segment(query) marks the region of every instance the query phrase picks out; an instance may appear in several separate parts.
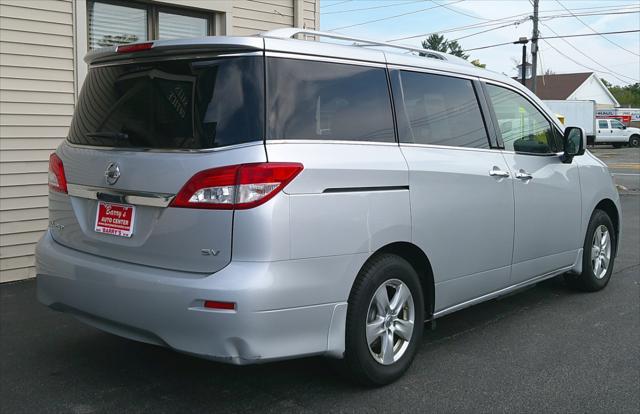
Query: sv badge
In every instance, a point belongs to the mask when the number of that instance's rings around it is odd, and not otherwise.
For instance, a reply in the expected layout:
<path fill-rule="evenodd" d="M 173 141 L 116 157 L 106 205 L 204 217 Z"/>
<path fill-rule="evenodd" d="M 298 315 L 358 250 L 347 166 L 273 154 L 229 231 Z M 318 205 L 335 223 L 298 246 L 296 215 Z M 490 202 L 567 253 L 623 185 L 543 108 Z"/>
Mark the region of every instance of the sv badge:
<path fill-rule="evenodd" d="M 202 255 L 207 256 L 217 256 L 220 252 L 219 250 L 209 249 L 202 249 L 201 252 Z"/>

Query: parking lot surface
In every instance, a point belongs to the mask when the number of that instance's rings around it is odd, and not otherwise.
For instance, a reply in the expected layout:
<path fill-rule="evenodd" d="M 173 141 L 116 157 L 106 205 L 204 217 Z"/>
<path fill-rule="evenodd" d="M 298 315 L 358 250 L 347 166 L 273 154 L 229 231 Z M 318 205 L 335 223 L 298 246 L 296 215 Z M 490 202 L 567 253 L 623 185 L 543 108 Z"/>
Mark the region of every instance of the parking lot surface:
<path fill-rule="evenodd" d="M 165 349 L 112 336 L 81 324 L 70 316 L 55 312 L 36 303 L 34 280 L 0 285 L 0 413 L 67 412 L 71 413 L 134 412 L 277 412 L 406 412 L 465 413 L 502 412 L 539 413 L 543 412 L 638 413 L 640 408 L 640 197 L 632 188 L 640 188 L 638 176 L 624 175 L 622 198 L 623 218 L 620 250 L 610 285 L 599 293 L 577 293 L 566 288 L 560 279 L 553 279 L 510 296 L 488 302 L 439 319 L 436 331 L 426 331 L 420 351 L 408 373 L 395 384 L 379 389 L 365 389 L 343 381 L 321 357 L 244 367 L 229 366 L 189 357 Z M 595 152 L 622 174 L 631 174 L 640 154 L 629 149 L 596 148 Z"/>

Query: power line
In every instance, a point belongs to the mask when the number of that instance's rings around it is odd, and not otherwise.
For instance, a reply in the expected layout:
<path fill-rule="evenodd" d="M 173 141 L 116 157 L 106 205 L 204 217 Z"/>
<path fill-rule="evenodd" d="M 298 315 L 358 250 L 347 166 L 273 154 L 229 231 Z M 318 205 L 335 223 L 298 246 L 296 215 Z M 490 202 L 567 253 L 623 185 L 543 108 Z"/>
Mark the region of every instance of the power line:
<path fill-rule="evenodd" d="M 582 67 L 590 70 L 596 72 L 611 74 L 611 73 L 595 69 L 578 62 L 574 59 L 565 54 L 552 45 L 551 43 L 543 39 L 544 42 L 553 49 L 559 54 L 565 58 Z M 621 80 L 625 83 L 628 83 L 628 81 Z"/>
<path fill-rule="evenodd" d="M 570 10 L 565 7 L 559 0 L 555 0 L 558 4 L 571 14 L 585 26 L 595 33 L 599 33 L 598 32 L 585 22 L 577 16 Z M 627 49 L 615 42 L 614 42 L 601 34 L 599 34 L 599 35 L 610 43 L 628 52 L 637 56 L 640 56 L 640 54 L 639 54 Z"/>
<path fill-rule="evenodd" d="M 480 20 L 489 21 L 495 20 L 493 19 L 489 19 L 469 14 L 453 8 L 452 7 L 448 7 L 448 5 L 440 4 L 434 0 L 430 0 L 434 3 L 437 4 L 446 9 L 462 15 Z"/>
<path fill-rule="evenodd" d="M 539 37 L 539 39 L 546 39 L 563 38 L 580 37 L 601 35 L 610 34 L 616 34 L 633 33 L 640 32 L 637 28 L 636 30 L 629 30 L 608 32 L 590 33 L 584 34 L 568 35 L 564 35 L 544 37 Z M 470 51 L 491 48 L 500 46 L 504 45 L 513 44 L 513 42 L 506 42 L 502 43 L 473 48 L 465 49 L 465 51 Z"/>
<path fill-rule="evenodd" d="M 383 5 L 366 7 L 362 8 L 347 9 L 343 10 L 331 11 L 324 13 L 322 13 L 323 16 L 326 15 L 345 13 L 347 12 L 362 11 L 377 9 L 390 7 L 401 6 L 403 5 L 419 3 L 427 1 L 428 0 L 413 0 L 408 2 L 400 3 L 385 4 Z"/>
<path fill-rule="evenodd" d="M 509 16 L 503 18 L 495 19 L 491 22 L 483 23 L 476 23 L 468 25 L 452 27 L 436 31 L 386 40 L 392 42 L 417 38 L 420 37 L 425 37 L 435 33 L 440 34 L 473 29 L 492 26 L 510 22 L 516 23 L 517 22 L 521 23 L 529 20 L 529 13 L 522 13 Z M 564 15 L 553 15 L 541 16 L 540 20 L 550 20 L 555 18 L 574 17 L 571 15 L 566 14 Z M 620 11 L 612 13 L 602 13 L 603 15 L 614 14 L 638 13 L 638 11 Z M 618 8 L 612 8 L 609 10 L 625 10 Z M 599 14 L 587 14 L 590 15 L 601 15 Z M 554 10 L 558 12 L 562 10 Z M 522 17 L 526 15 L 526 19 Z M 636 6 L 629 6 L 635 8 Z"/>
<path fill-rule="evenodd" d="M 351 0 L 342 0 L 344 1 L 339 1 L 335 3 L 333 3 L 326 5 L 321 5 L 320 8 L 325 8 L 335 6 L 341 4 L 347 3 L 353 1 Z"/>
<path fill-rule="evenodd" d="M 614 71 L 591 57 L 587 54 L 583 52 L 567 40 L 564 38 L 559 38 L 564 42 L 576 51 L 591 61 L 595 63 L 608 71 L 613 76 L 619 80 L 624 82 L 628 82 L 615 75 L 618 75 L 629 79 L 636 80 L 633 78 L 625 75 Z M 553 33 L 557 36 L 559 34 L 545 23 L 540 23 L 543 25 Z"/>
<path fill-rule="evenodd" d="M 372 23 L 391 19 L 408 15 L 414 14 L 441 7 L 442 6 L 437 5 L 431 7 L 404 13 L 371 20 L 363 22 L 345 26 L 329 29 L 326 31 L 334 31 L 354 27 L 368 24 Z M 447 4 L 453 4 L 461 2 L 465 0 L 458 0 Z"/>
<path fill-rule="evenodd" d="M 496 27 L 490 28 L 488 29 L 463 36 L 453 39 L 451 40 L 453 41 L 457 41 L 466 38 L 482 34 L 488 32 L 520 24 L 520 23 L 521 22 L 517 21 L 515 22 Z"/>

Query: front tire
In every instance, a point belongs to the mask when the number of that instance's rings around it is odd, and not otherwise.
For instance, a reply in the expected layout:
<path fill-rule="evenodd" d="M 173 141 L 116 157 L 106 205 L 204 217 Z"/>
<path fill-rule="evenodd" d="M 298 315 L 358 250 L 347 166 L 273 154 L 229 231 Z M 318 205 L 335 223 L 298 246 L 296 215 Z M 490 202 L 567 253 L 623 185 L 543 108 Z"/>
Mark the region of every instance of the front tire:
<path fill-rule="evenodd" d="M 356 381 L 369 386 L 379 386 L 391 383 L 403 375 L 410 365 L 415 355 L 422 336 L 424 324 L 424 301 L 419 276 L 413 267 L 401 257 L 390 254 L 383 254 L 372 259 L 363 267 L 354 284 L 349 299 L 346 325 L 345 356 L 343 363 L 349 376 Z"/>
<path fill-rule="evenodd" d="M 602 210 L 595 210 L 592 216 L 588 227 L 583 249 L 582 273 L 579 275 L 565 274 L 565 279 L 570 286 L 578 290 L 593 292 L 603 289 L 608 283 L 611 277 L 615 260 L 616 234 L 610 217 Z"/>
<path fill-rule="evenodd" d="M 629 146 L 632 147 L 639 147 L 640 145 L 640 135 L 632 135 L 629 139 Z"/>

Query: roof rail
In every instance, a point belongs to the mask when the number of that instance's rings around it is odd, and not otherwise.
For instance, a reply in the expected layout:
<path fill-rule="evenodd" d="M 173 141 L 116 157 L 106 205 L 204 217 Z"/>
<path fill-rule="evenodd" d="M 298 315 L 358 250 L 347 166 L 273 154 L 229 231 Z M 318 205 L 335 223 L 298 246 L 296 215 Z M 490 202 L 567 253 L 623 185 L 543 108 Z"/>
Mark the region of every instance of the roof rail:
<path fill-rule="evenodd" d="M 447 61 L 451 63 L 466 64 L 470 64 L 465 60 L 448 54 L 427 49 L 395 44 L 387 42 L 349 36 L 327 32 L 296 28 L 282 28 L 261 33 L 259 36 L 269 38 L 290 39 L 300 34 L 304 35 L 328 38 L 339 40 L 353 41 L 355 46 L 377 46 L 393 48 L 417 53 L 423 56 L 430 58 Z"/>

